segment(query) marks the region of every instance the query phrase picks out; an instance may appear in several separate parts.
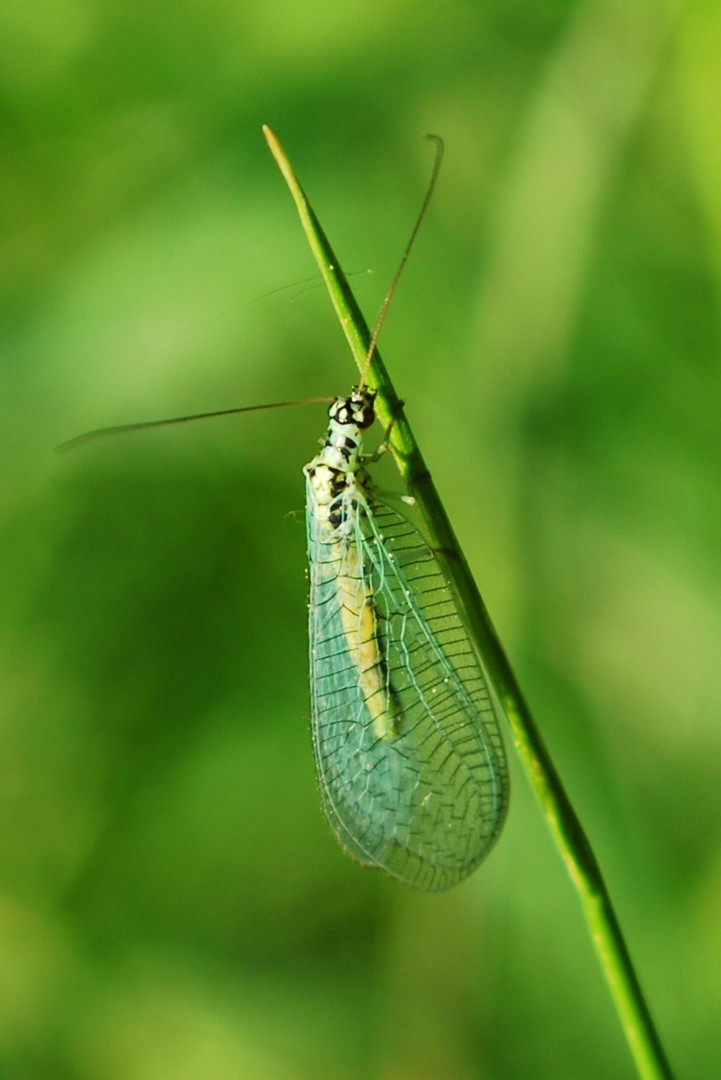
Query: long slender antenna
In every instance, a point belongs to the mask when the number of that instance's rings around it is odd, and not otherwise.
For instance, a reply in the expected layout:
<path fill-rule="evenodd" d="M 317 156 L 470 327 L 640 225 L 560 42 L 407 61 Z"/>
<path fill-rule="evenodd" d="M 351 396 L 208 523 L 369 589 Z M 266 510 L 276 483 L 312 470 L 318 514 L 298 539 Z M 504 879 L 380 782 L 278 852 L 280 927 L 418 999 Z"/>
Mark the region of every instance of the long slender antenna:
<path fill-rule="evenodd" d="M 381 330 L 383 326 L 391 303 L 393 299 L 399 283 L 434 191 L 440 170 L 444 152 L 444 142 L 440 136 L 433 134 L 427 134 L 426 138 L 433 140 L 436 146 L 435 158 L 429 184 L 421 208 L 397 270 L 387 294 L 383 302 L 373 330 L 360 381 L 361 388 L 365 385 L 368 372 Z"/>
<path fill-rule="evenodd" d="M 61 454 L 85 443 L 106 436 L 113 436 L 188 422 L 232 415 L 254 411 L 310 404 L 329 403 L 333 401 L 334 397 L 319 397 L 241 407 L 237 407 L 221 410 L 170 418 L 125 424 L 95 429 L 79 435 L 57 446 L 56 451 Z"/>
<path fill-rule="evenodd" d="M 111 426 L 88 431 L 62 443 L 55 449 L 62 454 L 88 442 L 108 436 L 114 436 L 194 421 L 274 408 L 280 408 L 308 404 L 328 403 L 334 400 L 331 396 L 232 408 L 170 418 Z M 435 188 L 443 159 L 444 145 L 442 137 L 428 133 L 427 138 L 433 140 L 436 150 L 430 181 L 419 213 L 395 275 L 383 302 L 373 330 L 359 384 L 362 388 L 366 383 L 367 375 L 380 333 L 426 212 Z"/>

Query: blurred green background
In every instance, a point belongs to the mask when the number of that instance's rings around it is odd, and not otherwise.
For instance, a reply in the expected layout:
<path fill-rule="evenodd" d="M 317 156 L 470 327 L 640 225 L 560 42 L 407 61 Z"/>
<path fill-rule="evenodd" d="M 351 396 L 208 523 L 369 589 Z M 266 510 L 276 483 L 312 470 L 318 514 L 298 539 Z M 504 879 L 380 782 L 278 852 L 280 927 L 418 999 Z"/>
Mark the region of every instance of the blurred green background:
<path fill-rule="evenodd" d="M 715 4 L 574 2 L 310 3 L 5 0 L 0 10 L 1 395 L 0 1076 L 22 1080 L 299 1080 L 632 1077 L 634 1073 L 568 879 L 514 755 L 512 811 L 497 850 L 468 882 L 445 895 L 423 895 L 356 866 L 337 848 L 318 806 L 308 728 L 303 467 L 326 427 L 323 406 L 242 417 L 99 442 L 55 459 L 53 445 L 98 425 L 347 390 L 355 370 L 259 127 L 269 122 L 285 145 L 371 320 L 375 316 L 419 207 L 433 156 L 421 133 L 440 132 L 448 147 L 440 186 L 382 337 L 383 352 L 502 638 L 601 861 L 655 1017 L 680 1076 L 707 1078 L 721 1073 L 720 557 L 721 9 Z"/>

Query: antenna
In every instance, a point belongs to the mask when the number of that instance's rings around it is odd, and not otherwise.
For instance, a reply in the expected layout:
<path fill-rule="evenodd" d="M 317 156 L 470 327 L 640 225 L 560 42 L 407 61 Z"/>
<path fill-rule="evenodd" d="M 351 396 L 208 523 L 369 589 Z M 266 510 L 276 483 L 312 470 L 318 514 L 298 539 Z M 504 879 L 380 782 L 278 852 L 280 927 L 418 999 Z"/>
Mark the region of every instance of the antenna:
<path fill-rule="evenodd" d="M 106 436 L 113 436 L 188 422 L 269 409 L 291 407 L 307 404 L 329 403 L 336 400 L 332 397 L 325 396 L 281 402 L 239 407 L 163 419 L 131 423 L 100 428 L 86 432 L 58 445 L 55 450 L 61 454 L 85 443 Z"/>
<path fill-rule="evenodd" d="M 381 330 L 384 324 L 391 303 L 394 297 L 399 283 L 434 191 L 440 170 L 444 152 L 444 142 L 440 136 L 428 133 L 425 137 L 435 143 L 435 157 L 430 180 L 422 205 L 396 272 L 390 287 L 383 302 L 373 330 L 362 372 L 359 387 L 365 386 L 368 372 Z"/>
<path fill-rule="evenodd" d="M 96 439 L 130 433 L 183 423 L 275 408 L 293 407 L 298 405 L 328 403 L 335 401 L 334 397 L 316 397 L 282 402 L 231 408 L 176 417 L 111 426 L 92 430 L 71 438 L 56 447 L 57 452 L 64 453 Z M 429 133 L 426 137 L 435 143 L 435 157 L 430 180 L 423 202 L 395 275 L 383 302 L 373 330 L 362 372 L 359 387 L 364 387 L 380 333 L 434 191 L 440 170 L 444 151 L 444 143 L 440 136 Z"/>

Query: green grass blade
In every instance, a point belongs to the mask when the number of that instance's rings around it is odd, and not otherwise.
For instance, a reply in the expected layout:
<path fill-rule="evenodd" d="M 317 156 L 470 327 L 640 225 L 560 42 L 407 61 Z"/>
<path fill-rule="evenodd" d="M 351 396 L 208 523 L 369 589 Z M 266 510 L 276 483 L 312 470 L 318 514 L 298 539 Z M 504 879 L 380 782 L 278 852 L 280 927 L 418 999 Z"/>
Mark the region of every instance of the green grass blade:
<path fill-rule="evenodd" d="M 432 544 L 450 582 L 483 665 L 492 682 L 512 730 L 514 743 L 579 896 L 597 954 L 641 1080 L 671 1080 L 672 1072 L 647 1005 L 607 889 L 599 865 L 541 737 L 494 628 L 433 483 L 377 348 L 370 364 L 368 383 L 377 390 L 377 413 L 386 427 L 394 420 L 390 438 L 392 452 L 410 493 L 418 501 Z M 305 232 L 358 367 L 363 370 L 371 334 L 331 246 L 279 142 L 269 128 L 263 128 L 266 140 L 293 196 Z"/>

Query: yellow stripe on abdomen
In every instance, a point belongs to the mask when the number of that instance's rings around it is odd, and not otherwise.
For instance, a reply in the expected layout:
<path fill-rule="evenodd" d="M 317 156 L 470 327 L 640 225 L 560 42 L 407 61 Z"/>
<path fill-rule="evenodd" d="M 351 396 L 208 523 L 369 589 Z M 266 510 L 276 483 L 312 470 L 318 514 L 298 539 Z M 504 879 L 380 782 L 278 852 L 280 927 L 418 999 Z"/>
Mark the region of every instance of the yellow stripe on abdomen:
<path fill-rule="evenodd" d="M 399 710 L 388 681 L 386 664 L 382 652 L 377 623 L 377 613 L 373 591 L 364 581 L 361 572 L 358 548 L 349 544 L 341 559 L 336 582 L 343 629 L 349 654 L 358 673 L 359 685 L 365 704 L 371 716 L 375 731 L 379 738 L 393 737 L 397 732 Z"/>

